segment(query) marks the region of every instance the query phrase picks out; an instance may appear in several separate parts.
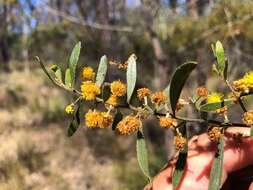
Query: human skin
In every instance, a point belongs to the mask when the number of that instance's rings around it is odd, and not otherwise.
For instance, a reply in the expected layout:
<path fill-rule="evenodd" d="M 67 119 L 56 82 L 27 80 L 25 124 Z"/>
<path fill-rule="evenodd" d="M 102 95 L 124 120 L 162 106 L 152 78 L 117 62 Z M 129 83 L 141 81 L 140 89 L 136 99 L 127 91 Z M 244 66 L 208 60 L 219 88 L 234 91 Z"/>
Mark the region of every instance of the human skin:
<path fill-rule="evenodd" d="M 249 135 L 249 128 L 239 128 L 233 127 L 226 130 L 224 137 L 225 141 L 224 154 L 224 161 L 222 177 L 222 184 L 227 187 L 223 187 L 222 189 L 227 190 L 229 189 L 234 190 L 242 190 L 246 189 L 253 190 L 253 183 L 250 184 L 249 180 L 253 181 L 250 177 L 253 176 L 253 166 L 249 169 L 242 170 L 240 169 L 249 168 L 253 163 L 253 138 L 249 137 L 243 137 L 239 134 Z M 177 190 L 208 190 L 209 177 L 215 152 L 217 145 L 217 143 L 210 141 L 207 134 L 203 134 L 198 136 L 194 136 L 188 143 L 188 154 L 187 161 L 184 172 L 183 176 Z M 177 155 L 168 163 L 168 167 L 156 176 L 152 182 L 143 189 L 145 190 L 172 190 L 172 177 Z M 229 177 L 233 175 L 235 176 L 232 181 Z M 248 184 L 246 188 L 241 186 L 245 186 L 246 181 L 249 185 Z M 235 173 L 240 170 L 240 175 Z M 237 181 L 236 183 L 232 183 L 233 181 Z M 223 183 L 226 182 L 226 185 Z M 247 181 L 244 179 L 248 179 Z"/>

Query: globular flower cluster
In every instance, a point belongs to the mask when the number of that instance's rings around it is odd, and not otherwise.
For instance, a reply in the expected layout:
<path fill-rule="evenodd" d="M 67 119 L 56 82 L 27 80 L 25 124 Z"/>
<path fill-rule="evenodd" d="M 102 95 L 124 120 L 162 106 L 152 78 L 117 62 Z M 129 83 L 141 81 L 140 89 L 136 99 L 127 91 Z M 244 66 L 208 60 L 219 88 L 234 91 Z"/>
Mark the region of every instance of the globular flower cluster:
<path fill-rule="evenodd" d="M 181 133 L 177 133 L 177 134 L 174 138 L 174 144 L 177 151 L 183 151 L 186 145 L 187 141 L 188 140 L 184 137 L 183 137 Z"/>
<path fill-rule="evenodd" d="M 111 93 L 110 97 L 106 100 L 106 106 L 112 106 L 114 107 L 118 105 L 118 97 L 124 96 L 126 93 L 126 85 L 119 80 L 117 81 L 115 81 L 110 84 L 110 89 Z"/>
<path fill-rule="evenodd" d="M 214 141 L 218 142 L 219 140 L 223 135 L 221 128 L 216 126 L 213 126 L 213 128 L 212 126 L 208 132 L 209 139 L 212 141 Z"/>
<path fill-rule="evenodd" d="M 123 135 L 127 135 L 131 134 L 135 132 L 141 127 L 141 122 L 139 118 L 138 120 L 138 118 L 134 116 L 129 115 L 127 116 L 117 124 L 116 130 L 117 130 L 119 134 Z"/>
<path fill-rule="evenodd" d="M 95 71 L 94 73 L 93 68 L 89 67 L 84 67 L 82 71 L 82 79 L 85 80 L 93 80 L 95 76 Z"/>
<path fill-rule="evenodd" d="M 120 81 L 118 80 L 119 81 L 115 81 L 111 83 L 110 87 L 112 95 L 117 96 L 115 97 L 120 97 L 125 95 L 126 93 L 126 85 Z"/>
<path fill-rule="evenodd" d="M 84 81 L 81 86 L 81 90 L 83 99 L 88 100 L 95 100 L 96 96 L 100 94 L 101 92 L 101 91 L 98 85 L 97 86 L 94 82 L 90 81 Z"/>
<path fill-rule="evenodd" d="M 215 92 L 210 93 L 207 97 L 207 103 L 215 103 L 223 101 L 222 100 L 223 94 Z"/>
<path fill-rule="evenodd" d="M 112 115 L 109 114 L 105 112 L 99 112 L 95 110 L 89 110 L 85 115 L 85 125 L 90 128 L 105 128 L 109 127 L 112 123 L 113 119 Z"/>
<path fill-rule="evenodd" d="M 161 127 L 166 129 L 173 128 L 177 126 L 177 120 L 173 118 L 169 117 L 167 117 L 163 116 L 165 117 L 160 117 L 159 119 L 159 123 Z"/>
<path fill-rule="evenodd" d="M 241 92 L 248 93 L 253 91 L 253 71 L 249 71 L 251 72 L 246 73 L 242 78 L 233 82 L 234 89 L 237 91 Z"/>
<path fill-rule="evenodd" d="M 200 97 L 207 97 L 208 93 L 208 89 L 202 86 L 200 88 L 199 86 L 196 90 L 197 95 Z"/>
<path fill-rule="evenodd" d="M 207 96 L 207 103 L 213 103 L 222 102 L 223 94 L 215 92 L 211 93 Z M 227 113 L 227 107 L 225 106 L 221 108 L 216 110 L 216 112 L 221 114 L 226 113 Z"/>
<path fill-rule="evenodd" d="M 74 104 L 69 104 L 71 105 L 67 105 L 65 109 L 65 112 L 68 114 L 73 114 L 74 112 Z"/>
<path fill-rule="evenodd" d="M 167 99 L 167 98 L 164 92 L 162 90 L 161 92 L 157 92 L 152 94 L 151 97 L 151 101 L 156 104 L 159 105 L 161 105 L 165 103 Z"/>
<path fill-rule="evenodd" d="M 243 121 L 246 125 L 250 126 L 253 125 L 253 111 L 247 111 L 249 112 L 245 112 L 243 115 Z"/>
<path fill-rule="evenodd" d="M 145 88 L 141 88 L 137 90 L 137 97 L 141 100 L 142 100 L 146 97 L 148 97 L 151 93 L 150 89 L 143 87 Z"/>

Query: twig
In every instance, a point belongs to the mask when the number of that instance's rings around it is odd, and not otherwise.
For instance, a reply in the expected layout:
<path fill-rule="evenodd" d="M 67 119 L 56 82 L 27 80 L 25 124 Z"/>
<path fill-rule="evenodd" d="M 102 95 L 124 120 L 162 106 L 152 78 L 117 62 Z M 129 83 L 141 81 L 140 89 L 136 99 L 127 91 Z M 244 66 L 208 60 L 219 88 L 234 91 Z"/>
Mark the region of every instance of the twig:
<path fill-rule="evenodd" d="M 127 26 L 120 26 L 106 25 L 94 22 L 90 23 L 84 21 L 74 16 L 67 14 L 64 12 L 56 10 L 51 7 L 47 5 L 43 4 L 42 7 L 42 8 L 46 9 L 49 13 L 54 15 L 59 16 L 73 23 L 75 23 L 83 26 L 92 28 L 100 30 L 118 31 L 119 32 L 131 32 L 134 30 L 131 27 Z M 41 11 L 39 8 L 38 11 Z"/>
<path fill-rule="evenodd" d="M 37 55 L 35 58 L 37 62 L 38 62 L 45 73 L 52 82 L 52 83 L 58 87 L 59 87 L 67 91 L 69 91 L 80 96 L 82 96 L 82 93 L 77 90 L 73 88 L 70 88 L 66 86 L 62 83 L 60 83 L 52 78 L 51 76 L 45 67 L 44 63 L 40 59 Z"/>

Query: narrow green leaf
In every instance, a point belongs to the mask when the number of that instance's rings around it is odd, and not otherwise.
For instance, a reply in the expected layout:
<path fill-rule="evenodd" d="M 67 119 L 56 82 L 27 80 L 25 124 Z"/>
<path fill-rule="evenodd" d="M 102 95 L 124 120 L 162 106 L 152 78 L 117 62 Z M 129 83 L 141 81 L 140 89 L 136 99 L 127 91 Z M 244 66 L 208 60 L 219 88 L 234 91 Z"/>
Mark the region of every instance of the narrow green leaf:
<path fill-rule="evenodd" d="M 234 104 L 233 100 L 229 99 L 225 99 L 221 102 L 213 103 L 207 103 L 199 106 L 199 110 L 202 111 L 207 112 L 216 111 L 216 110 L 221 108 L 225 106 L 229 107 L 230 106 Z"/>
<path fill-rule="evenodd" d="M 250 129 L 250 136 L 253 137 L 253 124 Z"/>
<path fill-rule="evenodd" d="M 57 81 L 61 83 L 62 81 L 62 73 L 61 68 L 56 65 L 52 65 L 54 66 L 51 66 L 51 69 L 54 73 Z"/>
<path fill-rule="evenodd" d="M 183 175 L 184 169 L 186 164 L 187 156 L 187 151 L 185 152 L 180 152 L 178 157 L 178 161 L 177 159 L 175 170 L 173 174 L 172 179 L 173 188 L 176 189 L 176 188 L 180 182 L 181 179 Z"/>
<path fill-rule="evenodd" d="M 223 46 L 221 42 L 219 41 L 217 41 L 215 45 L 215 55 L 217 59 L 217 68 L 219 72 L 223 77 L 224 75 L 225 68 L 226 66 L 225 59 L 225 55 Z"/>
<path fill-rule="evenodd" d="M 224 140 L 222 136 L 218 144 L 217 152 L 216 150 L 215 158 L 214 158 L 211 170 L 209 183 L 208 190 L 218 190 L 220 189 L 222 173 L 223 169 L 223 165 L 224 147 Z"/>
<path fill-rule="evenodd" d="M 127 74 L 127 102 L 129 103 L 131 99 L 131 97 L 133 93 L 136 83 L 137 76 L 136 67 L 136 58 L 134 54 L 133 54 L 129 57 L 128 61 Z"/>
<path fill-rule="evenodd" d="M 56 73 L 55 71 L 56 79 L 60 82 L 62 82 L 62 73 L 60 68 L 58 69 L 57 69 Z"/>
<path fill-rule="evenodd" d="M 112 129 L 113 130 L 115 130 L 117 126 L 118 123 L 122 120 L 123 116 L 121 112 L 119 111 L 121 110 L 117 110 L 117 111 L 113 120 Z"/>
<path fill-rule="evenodd" d="M 71 87 L 72 77 L 71 72 L 69 68 L 67 68 L 65 72 L 65 85 L 68 85 L 66 86 Z"/>
<path fill-rule="evenodd" d="M 151 180 L 149 169 L 148 156 L 147 147 L 146 149 L 146 144 L 143 133 L 140 129 L 137 134 L 137 142 L 136 146 L 137 154 L 137 159 L 140 167 L 144 175 L 150 180 Z"/>
<path fill-rule="evenodd" d="M 101 86 L 103 83 L 105 79 L 107 71 L 108 65 L 108 61 L 106 56 L 105 55 L 101 57 L 97 73 L 96 80 L 96 84 L 99 86 Z"/>
<path fill-rule="evenodd" d="M 72 77 L 71 86 L 73 86 L 75 81 L 75 75 L 78 59 L 79 61 L 79 57 L 81 48 L 81 42 L 78 42 L 74 47 L 70 56 L 69 63 L 70 72 Z"/>
<path fill-rule="evenodd" d="M 174 115 L 175 113 L 177 102 L 179 98 L 183 87 L 187 79 L 192 71 L 196 66 L 198 64 L 195 62 L 190 62 L 192 61 L 188 62 L 187 62 L 177 68 L 172 78 L 170 85 L 170 92 L 169 90 L 170 98 L 171 108 L 173 112 Z"/>
<path fill-rule="evenodd" d="M 76 112 L 75 115 L 74 115 L 72 120 L 70 124 L 67 132 L 67 136 L 70 137 L 75 133 L 78 128 L 80 124 L 80 106 L 79 104 Z"/>

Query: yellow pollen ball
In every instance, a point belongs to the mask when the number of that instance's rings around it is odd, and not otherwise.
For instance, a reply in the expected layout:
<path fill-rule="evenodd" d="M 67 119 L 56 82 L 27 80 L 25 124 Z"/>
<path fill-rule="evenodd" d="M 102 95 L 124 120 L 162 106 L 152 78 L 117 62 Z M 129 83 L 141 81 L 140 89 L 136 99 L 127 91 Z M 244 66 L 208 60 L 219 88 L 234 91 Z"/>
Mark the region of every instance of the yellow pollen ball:
<path fill-rule="evenodd" d="M 141 88 L 137 90 L 137 97 L 141 100 L 145 98 L 143 97 L 146 97 L 150 95 L 151 93 L 151 91 L 147 88 Z"/>
<path fill-rule="evenodd" d="M 113 119 L 112 115 L 105 112 L 102 112 L 101 115 L 102 115 L 102 119 L 99 124 L 98 124 L 100 128 L 107 128 L 112 124 L 113 120 Z"/>
<path fill-rule="evenodd" d="M 118 123 L 116 129 L 119 134 L 123 135 L 127 135 L 131 134 L 135 132 L 139 129 L 141 125 L 141 121 L 137 118 L 133 116 L 127 116 L 124 118 Z"/>
<path fill-rule="evenodd" d="M 165 92 L 157 92 L 153 94 L 152 94 L 151 98 L 152 102 L 158 104 L 159 105 L 165 103 L 166 99 L 167 99 L 165 94 L 163 93 Z"/>
<path fill-rule="evenodd" d="M 223 95 L 220 93 L 212 92 L 214 93 L 209 94 L 207 97 L 207 103 L 215 103 L 223 101 L 222 100 Z"/>
<path fill-rule="evenodd" d="M 181 133 L 178 133 L 174 138 L 174 144 L 177 151 L 183 151 L 186 145 L 187 141 L 188 140 L 184 137 L 183 137 Z"/>
<path fill-rule="evenodd" d="M 94 100 L 98 94 L 99 95 L 101 92 L 99 86 L 98 86 L 94 83 L 91 81 L 86 81 L 82 83 L 81 88 L 82 95 L 85 100 Z"/>
<path fill-rule="evenodd" d="M 214 141 L 218 142 L 219 140 L 223 135 L 220 127 L 212 127 L 208 132 L 209 139 L 212 141 Z"/>
<path fill-rule="evenodd" d="M 99 127 L 99 123 L 101 123 L 103 119 L 103 117 L 101 113 L 102 112 L 99 112 L 95 110 L 94 111 L 90 110 L 85 114 L 85 125 L 90 128 L 92 128 Z"/>
<path fill-rule="evenodd" d="M 94 79 L 95 74 L 93 70 L 93 68 L 89 67 L 84 67 L 82 71 L 82 79 L 85 80 L 85 79 L 90 80 Z"/>
<path fill-rule="evenodd" d="M 208 92 L 207 88 L 203 87 L 198 87 L 196 90 L 197 95 L 201 97 L 207 97 L 208 93 Z"/>
<path fill-rule="evenodd" d="M 123 96 L 126 94 L 126 85 L 120 81 L 115 81 L 113 82 L 112 82 L 110 86 L 111 90 L 111 93 L 116 96 L 118 97 Z"/>
<path fill-rule="evenodd" d="M 71 105 L 67 105 L 65 109 L 65 112 L 68 114 L 73 114 L 74 112 L 74 104 L 69 104 Z"/>
<path fill-rule="evenodd" d="M 173 128 L 177 126 L 177 120 L 169 117 L 161 117 L 160 116 L 159 121 L 161 127 L 166 129 Z"/>
<path fill-rule="evenodd" d="M 249 71 L 251 72 L 246 73 L 242 78 L 233 82 L 234 89 L 237 91 L 243 92 L 246 93 L 252 92 L 253 88 L 253 71 Z"/>
<path fill-rule="evenodd" d="M 253 125 L 253 111 L 247 111 L 249 112 L 245 112 L 243 115 L 243 121 L 246 125 L 250 126 Z"/>

